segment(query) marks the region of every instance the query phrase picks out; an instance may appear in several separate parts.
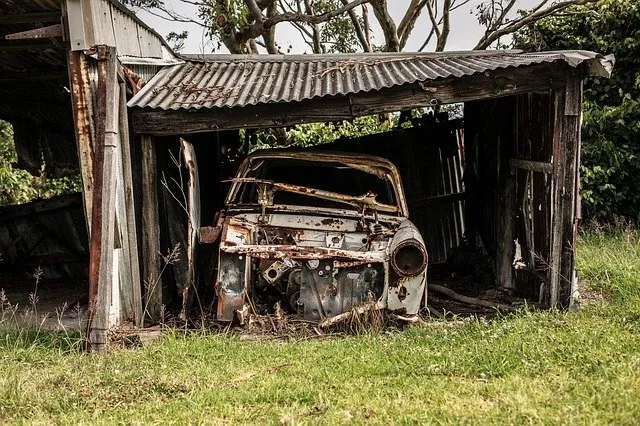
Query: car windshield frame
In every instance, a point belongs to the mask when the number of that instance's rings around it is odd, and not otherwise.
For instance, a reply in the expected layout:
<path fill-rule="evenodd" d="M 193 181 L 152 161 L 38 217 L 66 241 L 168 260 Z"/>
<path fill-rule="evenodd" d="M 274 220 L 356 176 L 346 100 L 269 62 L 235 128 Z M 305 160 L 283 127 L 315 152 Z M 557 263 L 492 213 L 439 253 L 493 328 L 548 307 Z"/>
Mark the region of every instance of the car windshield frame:
<path fill-rule="evenodd" d="M 246 178 L 250 180 L 255 178 L 253 173 L 267 161 L 289 160 L 293 163 L 297 162 L 316 163 L 320 166 L 333 167 L 337 164 L 365 173 L 373 175 L 389 184 L 392 191 L 394 200 L 392 204 L 379 203 L 378 205 L 383 205 L 395 208 L 396 212 L 391 214 L 406 217 L 408 212 L 404 193 L 399 173 L 396 168 L 391 162 L 380 158 L 356 154 L 305 152 L 272 152 L 249 155 L 241 164 L 229 190 L 225 203 L 228 208 L 236 208 L 259 207 L 259 203 L 237 203 L 240 190 Z M 362 208 L 376 211 L 376 203 L 371 203 L 371 199 L 366 197 L 367 193 L 356 196 L 343 194 L 352 198 L 360 197 L 364 200 Z M 312 206 L 284 203 L 276 203 L 268 208 L 289 207 L 293 206 L 307 209 Z M 296 185 L 295 183 L 277 181 L 278 184 L 287 184 Z M 345 203 L 341 208 L 351 210 Z M 389 214 L 389 212 L 380 212 Z M 293 164 L 293 168 L 297 167 Z"/>

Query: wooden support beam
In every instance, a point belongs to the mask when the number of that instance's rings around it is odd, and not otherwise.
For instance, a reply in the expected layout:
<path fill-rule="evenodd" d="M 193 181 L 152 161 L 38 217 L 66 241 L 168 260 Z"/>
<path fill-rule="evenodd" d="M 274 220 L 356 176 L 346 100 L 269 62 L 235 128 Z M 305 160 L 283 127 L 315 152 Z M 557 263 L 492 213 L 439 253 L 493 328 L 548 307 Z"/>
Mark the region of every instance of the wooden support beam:
<path fill-rule="evenodd" d="M 563 184 L 564 189 L 562 194 L 564 207 L 562 218 L 562 251 L 560 269 L 561 283 L 559 295 L 559 301 L 563 307 L 569 307 L 572 299 L 572 285 L 574 273 L 574 258 L 577 235 L 578 220 L 579 192 L 580 139 L 581 137 L 580 120 L 582 101 L 582 75 L 576 70 L 568 70 L 565 97 L 565 122 L 563 128 L 563 138 L 565 146 L 565 159 L 566 163 Z"/>
<path fill-rule="evenodd" d="M 119 88 L 117 80 L 117 58 L 115 47 L 97 46 L 98 68 L 96 142 L 94 180 L 92 228 L 90 239 L 89 304 L 87 330 L 89 349 L 95 352 L 106 350 L 108 340 L 107 335 L 114 277 L 114 241 L 116 216 L 114 207 L 116 192 L 116 172 L 118 141 L 118 128 Z"/>
<path fill-rule="evenodd" d="M 519 159 L 512 158 L 510 160 L 510 164 L 512 168 L 522 169 L 537 172 L 549 174 L 553 173 L 552 172 L 552 163 L 544 162 Z"/>
<path fill-rule="evenodd" d="M 56 24 L 54 25 L 32 29 L 15 33 L 7 34 L 5 37 L 6 40 L 31 40 L 49 38 L 62 38 L 64 33 L 62 24 Z"/>
<path fill-rule="evenodd" d="M 196 258 L 198 247 L 198 238 L 201 222 L 200 195 L 200 190 L 197 159 L 195 150 L 192 144 L 181 138 L 181 150 L 189 176 L 188 181 L 188 203 L 187 207 L 188 211 L 187 240 L 186 254 L 187 258 L 187 280 L 182 293 L 182 307 L 180 315 L 181 319 L 186 321 L 188 317 L 194 295 L 197 290 L 196 283 L 197 272 L 196 263 Z"/>
<path fill-rule="evenodd" d="M 552 203 L 553 207 L 551 219 L 552 243 L 550 273 L 550 298 L 549 303 L 551 308 L 568 307 L 570 301 L 573 276 L 574 252 L 577 222 L 578 178 L 579 145 L 580 137 L 580 116 L 582 96 L 582 79 L 580 73 L 569 71 L 566 76 L 566 86 L 555 91 L 555 117 L 553 142 Z"/>
<path fill-rule="evenodd" d="M 500 100 L 499 116 L 494 117 L 500 123 L 498 132 L 497 163 L 499 167 L 498 174 L 499 194 L 497 202 L 497 231 L 496 240 L 497 244 L 496 253 L 496 278 L 498 286 L 512 293 L 515 291 L 515 282 L 513 262 L 515 253 L 514 238 L 516 227 L 517 210 L 516 205 L 516 182 L 515 175 L 509 165 L 510 160 L 516 151 L 517 139 L 517 114 L 513 112 L 517 110 L 517 98 L 514 96 L 507 99 Z"/>
<path fill-rule="evenodd" d="M 138 202 L 134 197 L 131 147 L 129 135 L 128 112 L 126 105 L 126 83 L 120 83 L 120 137 L 123 173 L 124 201 L 126 209 L 126 221 L 124 228 L 127 250 L 126 254 L 130 273 L 130 287 L 121 289 L 123 315 L 132 321 L 135 326 L 142 327 L 143 318 L 142 311 L 142 297 L 141 293 L 142 283 L 140 271 L 137 232 L 137 222 L 135 207 Z"/>
<path fill-rule="evenodd" d="M 145 289 L 144 315 L 152 322 L 157 321 L 161 318 L 163 300 L 162 295 L 162 285 L 160 261 L 160 235 L 158 199 L 158 183 L 156 153 L 153 137 L 149 135 L 141 135 L 142 155 L 142 265 L 143 280 Z"/>
<path fill-rule="evenodd" d="M 35 201 L 28 203 L 0 208 L 0 222 L 6 221 L 15 218 L 42 214 L 77 205 L 81 202 L 81 198 L 76 194 L 71 194 L 48 199 Z"/>
<path fill-rule="evenodd" d="M 563 85 L 566 66 L 559 64 L 545 64 L 522 68 L 492 71 L 460 78 L 450 78 L 393 87 L 380 90 L 342 96 L 327 97 L 288 103 L 275 103 L 252 105 L 240 108 L 221 108 L 190 110 L 166 110 L 134 109 L 132 117 L 134 132 L 139 133 L 161 135 L 171 135 L 246 128 L 281 127 L 304 123 L 343 120 L 361 116 L 477 99 L 493 99 L 521 93 L 545 91 Z"/>
<path fill-rule="evenodd" d="M 36 39 L 22 40 L 0 41 L 0 51 L 10 51 L 33 50 L 38 50 L 55 49 L 60 48 L 61 51 L 64 47 L 59 43 L 57 43 L 50 38 L 45 39 Z"/>
<path fill-rule="evenodd" d="M 69 77 L 69 72 L 65 69 L 54 69 L 54 70 L 42 72 L 38 71 L 16 72 L 4 72 L 0 73 L 0 83 L 10 83 L 32 81 L 38 82 L 43 81 L 68 81 Z"/>
<path fill-rule="evenodd" d="M 39 12 L 16 14 L 12 14 L 0 15 L 0 25 L 6 25 L 34 23 L 59 22 L 62 17 L 62 13 L 61 9 L 56 11 Z"/>

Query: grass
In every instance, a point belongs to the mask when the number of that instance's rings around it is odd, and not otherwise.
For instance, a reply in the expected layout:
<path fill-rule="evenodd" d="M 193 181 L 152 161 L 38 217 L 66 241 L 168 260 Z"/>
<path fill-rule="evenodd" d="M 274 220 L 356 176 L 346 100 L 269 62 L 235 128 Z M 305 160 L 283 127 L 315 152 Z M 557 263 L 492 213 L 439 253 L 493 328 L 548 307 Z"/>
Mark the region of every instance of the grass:
<path fill-rule="evenodd" d="M 212 334 L 204 331 L 188 336 L 170 334 L 155 343 L 136 350 L 117 350 L 102 356 L 81 353 L 77 335 L 7 331 L 0 333 L 0 422 L 59 423 L 287 423 L 503 423 L 586 423 L 637 424 L 640 419 L 640 238 L 635 230 L 611 232 L 590 232 L 581 236 L 576 264 L 592 293 L 604 295 L 601 299 L 584 305 L 578 313 L 525 311 L 492 321 L 476 320 L 436 322 L 402 331 L 330 339 L 281 342 L 247 342 L 230 335 Z"/>

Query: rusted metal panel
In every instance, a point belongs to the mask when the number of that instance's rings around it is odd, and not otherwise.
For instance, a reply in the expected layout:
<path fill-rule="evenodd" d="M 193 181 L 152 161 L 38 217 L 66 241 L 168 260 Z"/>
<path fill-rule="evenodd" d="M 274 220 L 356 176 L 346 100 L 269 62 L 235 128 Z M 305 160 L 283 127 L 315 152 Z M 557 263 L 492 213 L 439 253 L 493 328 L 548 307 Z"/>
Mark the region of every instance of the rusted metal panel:
<path fill-rule="evenodd" d="M 320 97 L 351 94 L 450 77 L 458 77 L 484 73 L 499 69 L 557 62 L 574 67 L 586 62 L 592 65 L 590 71 L 608 75 L 613 60 L 592 52 L 576 51 L 525 53 L 518 51 L 477 51 L 472 52 L 424 53 L 332 54 L 324 55 L 205 55 L 202 61 L 192 60 L 183 64 L 164 69 L 140 92 L 127 104 L 131 107 L 154 108 L 169 110 L 232 107 L 239 107 L 263 103 L 300 101 Z"/>
<path fill-rule="evenodd" d="M 406 217 L 405 197 L 397 168 L 386 160 L 361 154 L 294 151 L 264 151 L 250 155 L 241 165 L 228 196 L 223 225 L 202 229 L 200 234 L 215 242 L 220 231 L 218 274 L 215 287 L 218 298 L 218 319 L 230 321 L 247 305 L 257 312 L 284 310 L 314 321 L 339 315 L 365 302 L 372 301 L 378 309 L 389 308 L 411 315 L 417 314 L 424 297 L 427 260 L 426 248 L 416 228 Z M 380 188 L 378 181 L 384 182 L 384 192 L 398 194 L 387 203 L 371 202 L 378 197 L 372 191 Z M 296 197 L 277 200 L 269 189 L 293 193 Z M 334 192 L 334 188 L 344 190 L 344 179 L 352 175 L 350 192 Z M 245 198 L 245 194 L 255 192 L 246 185 L 258 185 L 257 198 Z M 322 177 L 320 181 L 305 180 L 304 176 Z M 282 183 L 267 179 L 283 178 Z M 366 197 L 348 195 L 366 193 Z M 304 187 L 301 182 L 315 185 Z"/>

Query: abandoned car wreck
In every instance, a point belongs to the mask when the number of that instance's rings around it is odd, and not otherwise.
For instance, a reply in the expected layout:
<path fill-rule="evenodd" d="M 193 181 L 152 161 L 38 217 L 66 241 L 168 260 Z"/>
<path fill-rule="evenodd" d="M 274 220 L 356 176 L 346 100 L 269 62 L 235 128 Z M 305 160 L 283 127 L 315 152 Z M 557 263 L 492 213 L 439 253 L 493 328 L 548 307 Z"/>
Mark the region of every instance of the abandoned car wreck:
<path fill-rule="evenodd" d="M 309 320 L 319 320 L 343 313 L 372 297 L 378 301 L 378 307 L 413 315 L 417 314 L 425 295 L 427 253 L 419 231 L 407 218 L 408 210 L 400 176 L 394 165 L 382 159 L 361 155 L 277 151 L 269 152 L 258 151 L 247 158 L 240 167 L 222 211 L 219 229 L 214 229 L 211 234 L 221 234 L 216 291 L 218 297 L 217 319 L 233 320 L 237 312 L 243 312 L 247 296 L 253 298 L 253 306 L 265 307 L 267 312 L 276 302 Z"/>
<path fill-rule="evenodd" d="M 582 82 L 586 76 L 609 77 L 614 59 L 586 51 L 537 52 L 499 51 L 301 55 L 178 55 L 161 37 L 116 0 L 24 0 L 19 8 L 0 1 L 4 14 L 20 16 L 10 25 L 3 25 L 0 72 L 0 118 L 14 124 L 19 165 L 36 173 L 41 169 L 80 174 L 82 194 L 64 207 L 54 202 L 11 207 L 0 211 L 0 279 L 25 278 L 34 264 L 54 273 L 57 285 L 77 287 L 88 296 L 87 338 L 93 351 L 105 349 L 109 328 L 130 323 L 137 327 L 160 322 L 169 314 L 186 320 L 202 307 L 213 306 L 219 320 L 231 321 L 239 311 L 271 312 L 277 302 L 283 310 L 313 321 L 329 318 L 373 297 L 379 308 L 415 315 L 424 304 L 431 283 L 481 298 L 493 290 L 543 307 L 566 308 L 572 303 L 579 287 L 573 264 L 576 232 L 580 217 L 579 177 Z M 408 118 L 390 131 L 334 141 L 295 151 L 252 152 L 252 135 L 267 129 L 289 129 L 304 123 L 339 123 L 382 113 Z M 75 218 L 56 227 L 38 215 L 39 209 Z M 37 226 L 43 235 L 17 236 Z M 447 105 L 456 104 L 459 114 L 446 114 Z"/>

